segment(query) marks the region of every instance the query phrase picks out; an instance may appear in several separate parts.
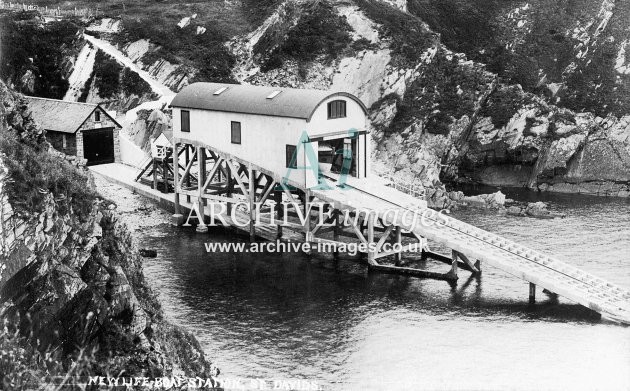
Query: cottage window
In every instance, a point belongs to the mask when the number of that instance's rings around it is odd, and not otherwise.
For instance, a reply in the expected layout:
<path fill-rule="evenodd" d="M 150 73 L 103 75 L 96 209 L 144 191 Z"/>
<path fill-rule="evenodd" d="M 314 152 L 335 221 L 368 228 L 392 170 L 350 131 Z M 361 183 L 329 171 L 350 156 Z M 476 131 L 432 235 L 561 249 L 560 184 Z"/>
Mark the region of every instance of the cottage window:
<path fill-rule="evenodd" d="M 346 102 L 343 100 L 334 100 L 336 101 L 329 102 L 328 105 L 328 119 L 342 118 L 346 117 Z"/>
<path fill-rule="evenodd" d="M 297 168 L 297 161 L 296 150 L 296 146 L 294 145 L 286 145 L 286 167 L 289 168 Z"/>
<path fill-rule="evenodd" d="M 240 122 L 232 121 L 231 124 L 231 143 L 234 144 L 241 144 L 241 124 Z"/>
<path fill-rule="evenodd" d="M 94 114 L 95 122 L 100 122 L 101 120 L 101 115 L 100 111 L 96 110 Z"/>
<path fill-rule="evenodd" d="M 181 113 L 181 131 L 184 132 L 190 132 L 190 112 L 186 110 L 182 110 Z"/>

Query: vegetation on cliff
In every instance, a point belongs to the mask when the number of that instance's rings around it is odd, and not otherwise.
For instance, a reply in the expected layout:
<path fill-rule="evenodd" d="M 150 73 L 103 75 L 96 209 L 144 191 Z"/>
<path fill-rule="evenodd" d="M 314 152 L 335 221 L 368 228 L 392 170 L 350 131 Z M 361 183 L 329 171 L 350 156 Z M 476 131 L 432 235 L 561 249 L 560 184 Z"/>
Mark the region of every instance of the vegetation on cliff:
<path fill-rule="evenodd" d="M 372 20 L 382 26 L 381 37 L 390 41 L 392 50 L 396 60 L 394 65 L 405 66 L 414 66 L 419 62 L 423 53 L 428 49 L 435 46 L 439 41 L 438 36 L 428 28 L 429 27 L 418 18 L 403 12 L 384 2 L 377 0 L 355 0 L 363 12 Z"/>
<path fill-rule="evenodd" d="M 52 194 L 56 200 L 59 213 L 63 214 L 74 213 L 83 219 L 88 213 L 97 194 L 90 188 L 87 175 L 78 170 L 70 163 L 60 156 L 48 152 L 44 146 L 32 147 L 23 143 L 13 134 L 9 132 L 2 132 L 0 140 L 0 153 L 4 155 L 4 163 L 12 180 L 6 186 L 10 202 L 18 213 L 27 215 L 34 212 L 42 210 L 48 194 Z"/>
<path fill-rule="evenodd" d="M 223 43 L 230 37 L 214 23 L 202 24 L 195 23 L 181 28 L 169 16 L 162 14 L 156 15 L 146 15 L 132 17 L 126 16 L 122 18 L 122 31 L 114 36 L 114 42 L 121 45 L 142 39 L 146 39 L 159 47 L 155 50 L 146 54 L 142 61 L 151 65 L 155 60 L 163 59 L 175 64 L 188 64 L 197 70 L 195 81 L 233 82 L 231 70 L 234 63 L 234 58 Z M 196 27 L 202 27 L 206 29 L 203 34 L 197 34 Z"/>
<path fill-rule="evenodd" d="M 254 47 L 254 53 L 262 57 L 262 62 L 261 70 L 265 72 L 282 66 L 285 60 L 291 59 L 301 63 L 313 61 L 318 57 L 326 61 L 339 57 L 340 53 L 352 43 L 350 33 L 351 29 L 344 17 L 337 14 L 330 3 L 325 1 L 319 1 L 307 6 L 295 25 L 291 27 L 278 45 L 273 34 L 267 34 L 260 39 Z"/>
<path fill-rule="evenodd" d="M 144 279 L 141 259 L 126 225 L 119 223 L 115 204 L 98 196 L 86 169 L 66 163 L 63 156 L 50 150 L 42 132 L 32 121 L 28 110 L 19 96 L 0 83 L 0 163 L 2 187 L 8 194 L 0 193 L 2 222 L 11 221 L 14 227 L 22 226 L 11 235 L 0 235 L 0 293 L 2 329 L 0 333 L 0 379 L 3 389 L 31 389 L 49 384 L 65 389 L 79 389 L 77 379 L 83 376 L 119 376 L 132 377 L 193 376 L 207 377 L 215 374 L 194 337 L 165 321 L 160 304 Z M 6 199 L 13 207 L 13 212 L 7 212 Z"/>
<path fill-rule="evenodd" d="M 486 85 L 491 81 L 489 75 L 479 68 L 470 68 L 460 65 L 458 57 L 443 50 L 438 50 L 431 63 L 418 78 L 413 81 L 403 99 L 398 103 L 396 115 L 389 129 L 391 131 L 400 131 L 419 120 L 423 121 L 424 127 L 427 132 L 437 134 L 448 134 L 450 125 L 456 120 L 465 115 L 471 116 L 475 110 L 475 106 Z"/>
<path fill-rule="evenodd" d="M 628 2 L 593 1 L 589 0 L 563 1 L 534 0 L 526 3 L 516 0 L 503 1 L 487 0 L 473 2 L 460 0 L 408 0 L 409 12 L 427 22 L 431 29 L 440 33 L 442 42 L 452 50 L 465 53 L 470 59 L 488 65 L 488 70 L 504 78 L 507 84 L 520 84 L 525 91 L 546 95 L 545 86 L 550 83 L 562 83 L 564 88 L 554 103 L 578 111 L 591 111 L 603 117 L 609 114 L 620 116 L 626 114 L 630 99 L 630 74 L 620 75 L 615 68 L 619 52 L 630 38 L 630 31 L 626 28 L 630 15 L 630 6 Z"/>
<path fill-rule="evenodd" d="M 64 63 L 67 52 L 71 51 L 80 23 L 72 19 L 51 22 L 44 24 L 36 12 L 23 12 L 15 13 L 0 13 L 0 51 L 2 58 L 0 65 L 0 78 L 13 84 L 18 91 L 38 96 L 59 99 L 63 97 L 68 87 L 68 82 L 64 75 Z"/>
<path fill-rule="evenodd" d="M 148 83 L 144 80 L 135 72 L 123 67 L 113 58 L 101 50 L 97 50 L 95 57 L 94 67 L 92 72 L 85 84 L 78 99 L 79 102 L 86 102 L 92 88 L 96 90 L 100 98 L 109 99 L 115 98 L 119 93 L 128 96 L 135 95 L 140 96 L 153 93 Z"/>

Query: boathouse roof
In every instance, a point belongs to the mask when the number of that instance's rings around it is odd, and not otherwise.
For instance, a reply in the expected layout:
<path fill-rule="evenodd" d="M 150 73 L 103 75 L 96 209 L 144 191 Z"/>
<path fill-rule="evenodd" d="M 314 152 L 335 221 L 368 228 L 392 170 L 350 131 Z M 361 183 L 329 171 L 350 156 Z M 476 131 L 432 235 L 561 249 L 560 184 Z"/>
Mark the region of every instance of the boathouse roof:
<path fill-rule="evenodd" d="M 67 133 L 75 133 L 84 123 L 88 118 L 99 106 L 98 104 L 75 102 L 44 98 L 25 96 L 34 119 L 45 130 Z M 111 118 L 113 122 L 120 126 L 105 110 L 101 110 L 104 114 Z"/>
<path fill-rule="evenodd" d="M 335 92 L 311 89 L 303 89 L 216 83 L 194 83 L 184 88 L 176 95 L 171 104 L 172 107 L 208 110 L 294 118 L 310 120 L 317 107 L 326 99 L 336 96 L 344 97 L 354 100 L 367 114 L 367 109 L 360 99 L 353 95 L 346 92 Z"/>

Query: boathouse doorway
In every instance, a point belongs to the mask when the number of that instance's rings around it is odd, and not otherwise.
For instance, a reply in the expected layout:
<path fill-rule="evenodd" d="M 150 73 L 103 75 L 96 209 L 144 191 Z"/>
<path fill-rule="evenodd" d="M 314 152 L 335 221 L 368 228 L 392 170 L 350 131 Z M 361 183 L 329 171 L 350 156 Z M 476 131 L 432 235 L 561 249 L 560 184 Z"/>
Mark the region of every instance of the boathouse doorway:
<path fill-rule="evenodd" d="M 87 165 L 91 165 L 111 163 L 115 162 L 114 147 L 114 135 L 113 128 L 104 128 L 98 129 L 87 130 L 83 132 L 83 136 L 84 156 L 87 161 Z"/>

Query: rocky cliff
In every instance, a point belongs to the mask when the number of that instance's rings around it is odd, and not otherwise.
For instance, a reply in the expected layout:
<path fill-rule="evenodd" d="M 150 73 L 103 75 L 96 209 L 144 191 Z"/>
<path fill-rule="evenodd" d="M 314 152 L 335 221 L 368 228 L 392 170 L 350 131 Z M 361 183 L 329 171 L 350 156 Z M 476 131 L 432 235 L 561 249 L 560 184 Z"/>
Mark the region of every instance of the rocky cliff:
<path fill-rule="evenodd" d="M 630 40 L 630 6 L 610 0 L 562 2 L 548 0 L 464 2 L 456 0 L 412 0 L 390 1 L 368 0 L 287 0 L 263 2 L 255 5 L 250 1 L 189 7 L 180 3 L 183 10 L 158 17 L 163 23 L 155 23 L 155 11 L 90 22 L 85 31 L 114 43 L 130 60 L 175 92 L 195 80 L 229 81 L 282 86 L 346 90 L 357 95 L 369 106 L 376 172 L 389 172 L 432 189 L 438 207 L 444 200 L 445 184 L 471 183 L 526 187 L 536 190 L 626 196 L 628 192 L 628 136 L 628 112 L 630 76 L 625 52 Z M 140 118 L 134 127 L 146 129 L 146 121 Z M 87 90 L 103 92 L 92 83 Z"/>
<path fill-rule="evenodd" d="M 72 385 L 77 378 L 84 376 L 193 376 L 207 377 L 216 374 L 193 336 L 166 322 L 159 303 L 142 275 L 142 262 L 130 233 L 117 216 L 116 205 L 95 193 L 90 175 L 86 170 L 69 163 L 61 156 L 50 150 L 19 96 L 11 92 L 2 84 L 0 90 L 1 123 L 0 184 L 0 271 L 0 297 L 4 330 L 0 338 L 0 375 L 5 389 L 34 387 L 63 379 L 64 385 Z"/>
<path fill-rule="evenodd" d="M 626 63 L 618 54 L 623 52 L 629 31 L 621 27 L 628 8 L 606 0 L 578 15 L 570 12 L 570 5 L 560 6 L 572 15 L 553 31 L 538 31 L 526 26 L 547 24 L 557 16 L 539 12 L 554 6 L 543 1 L 519 7 L 511 3 L 481 14 L 481 5 L 467 5 L 452 1 L 449 9 L 442 2 L 422 5 L 420 1 L 389 3 L 367 0 L 309 3 L 287 0 L 256 30 L 229 43 L 237 59 L 234 75 L 240 80 L 248 83 L 348 90 L 357 95 L 369 106 L 375 144 L 376 171 L 391 172 L 432 189 L 437 207 L 445 200 L 442 183 L 469 182 L 500 186 L 527 187 L 538 190 L 621 196 L 629 196 L 630 128 L 626 102 L 628 77 L 619 67 Z M 511 54 L 505 64 L 515 69 L 526 65 L 518 60 L 535 49 L 549 50 L 548 39 L 562 40 L 568 54 L 562 58 L 562 69 L 558 75 L 552 72 L 550 53 L 536 55 L 537 69 L 527 69 L 528 75 L 509 77 L 507 70 L 494 63 L 487 65 L 477 61 L 495 58 L 472 53 L 465 44 L 455 45 L 456 39 L 472 39 L 463 32 L 477 27 L 473 20 L 466 20 L 464 11 L 474 7 L 473 18 L 487 18 L 486 23 L 503 32 L 503 39 Z M 424 6 L 436 12 L 454 8 L 462 19 L 446 41 L 459 48 L 466 48 L 470 54 L 453 52 L 421 17 Z M 580 106 L 574 98 L 581 94 L 598 94 L 600 101 Z M 618 61 L 613 65 L 605 61 L 604 47 L 613 42 Z M 597 64 L 602 76 L 613 80 L 606 84 L 585 70 Z M 322 48 L 312 42 L 338 42 Z M 331 27 L 321 20 L 335 20 Z M 593 91 L 583 86 L 599 85 Z M 579 108 L 579 113 L 566 107 Z"/>

